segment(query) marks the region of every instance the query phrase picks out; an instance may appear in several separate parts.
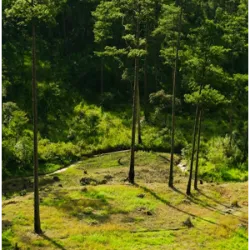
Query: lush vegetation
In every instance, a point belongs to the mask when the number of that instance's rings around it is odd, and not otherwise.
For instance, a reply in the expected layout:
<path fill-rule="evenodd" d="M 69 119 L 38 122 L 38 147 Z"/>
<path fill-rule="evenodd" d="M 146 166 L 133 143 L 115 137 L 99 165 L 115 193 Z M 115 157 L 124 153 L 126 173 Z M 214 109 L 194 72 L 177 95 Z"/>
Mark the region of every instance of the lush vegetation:
<path fill-rule="evenodd" d="M 248 50 L 248 2 L 244 0 L 88 0 L 3 0 L 2 110 L 3 194 L 2 232 L 3 249 L 146 249 L 247 249 L 247 239 L 248 205 L 247 201 L 248 159 Z"/>
<path fill-rule="evenodd" d="M 200 171 L 204 178 L 218 180 L 246 180 L 247 176 L 247 90 L 247 33 L 247 0 L 217 1 L 148 1 L 98 1 L 94 0 L 78 1 L 73 0 L 36 2 L 33 13 L 28 0 L 4 0 L 3 5 L 3 138 L 3 178 L 28 175 L 32 174 L 32 142 L 33 144 L 31 97 L 31 65 L 32 17 L 35 18 L 36 29 L 37 57 L 39 155 L 40 173 L 51 172 L 80 159 L 83 155 L 129 148 L 131 143 L 132 99 L 134 72 L 134 58 L 137 58 L 140 101 L 141 105 L 140 117 L 142 144 L 136 146 L 141 149 L 170 152 L 171 144 L 171 115 L 172 81 L 173 70 L 176 69 L 176 110 L 175 153 L 181 153 L 188 163 L 192 150 L 192 138 L 195 109 L 197 105 L 203 110 L 201 130 L 200 161 Z M 178 48 L 179 56 L 175 56 L 175 48 Z M 174 69 L 175 61 L 179 67 Z M 27 8 L 27 13 L 22 11 Z"/>

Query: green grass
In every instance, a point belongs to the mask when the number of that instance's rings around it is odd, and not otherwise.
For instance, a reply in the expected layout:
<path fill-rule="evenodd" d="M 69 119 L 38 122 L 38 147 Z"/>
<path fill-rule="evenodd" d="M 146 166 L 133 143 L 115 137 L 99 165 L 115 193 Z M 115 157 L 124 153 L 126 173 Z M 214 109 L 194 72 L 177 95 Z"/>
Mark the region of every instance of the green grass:
<path fill-rule="evenodd" d="M 238 249 L 239 250 L 247 250 L 248 248 L 248 242 L 247 231 L 243 229 L 239 229 L 234 232 L 230 236 L 218 241 L 211 243 L 211 248 L 221 250 L 225 249 L 232 250 Z"/>
<path fill-rule="evenodd" d="M 4 231 L 3 230 L 2 237 L 2 245 L 3 249 L 7 250 L 11 250 L 13 249 L 11 241 L 13 241 L 14 234 L 11 228 L 8 229 Z"/>
<path fill-rule="evenodd" d="M 176 191 L 168 188 L 167 180 L 169 165 L 169 154 L 138 151 L 136 155 L 135 173 L 136 177 L 136 185 L 131 185 L 122 181 L 127 176 L 129 164 L 129 152 L 120 152 L 87 159 L 77 163 L 65 171 L 58 174 L 60 182 L 53 182 L 53 176 L 40 177 L 40 205 L 42 228 L 44 232 L 44 236 L 38 236 L 33 233 L 33 200 L 32 187 L 25 196 L 19 196 L 17 188 L 21 185 L 16 181 L 16 187 L 12 187 L 11 182 L 3 183 L 14 189 L 8 198 L 4 197 L 3 206 L 3 218 L 4 224 L 2 237 L 4 249 L 13 249 L 16 243 L 22 249 L 65 249 L 114 250 L 118 249 L 127 250 L 152 250 L 215 249 L 247 249 L 247 231 L 239 228 L 238 224 L 247 223 L 247 206 L 242 204 L 247 200 L 247 183 L 229 183 L 222 186 L 205 183 L 201 186 L 199 192 L 194 192 L 189 203 L 183 202 L 187 200 L 185 192 L 187 177 L 175 168 L 175 183 Z M 88 185 L 84 187 L 80 185 L 79 179 L 85 176 L 101 180 L 107 175 L 114 177 L 106 185 Z M 237 200 L 241 207 L 236 216 L 228 214 L 224 215 L 222 211 L 226 209 L 225 205 L 229 205 L 228 196 L 233 200 Z M 186 228 L 182 223 L 189 217 L 194 225 L 191 229 Z M 138 194 L 144 194 L 144 198 L 139 198 Z M 83 170 L 84 168 L 88 173 L 84 175 Z M 122 165 L 118 163 L 119 158 Z M 61 183 L 62 187 L 57 186 Z"/>

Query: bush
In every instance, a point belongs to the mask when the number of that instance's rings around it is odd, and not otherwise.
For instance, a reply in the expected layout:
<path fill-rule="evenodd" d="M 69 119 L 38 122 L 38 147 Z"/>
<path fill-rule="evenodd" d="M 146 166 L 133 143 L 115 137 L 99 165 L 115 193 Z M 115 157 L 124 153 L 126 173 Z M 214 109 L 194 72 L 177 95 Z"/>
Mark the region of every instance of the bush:
<path fill-rule="evenodd" d="M 230 145 L 230 140 L 228 136 L 223 137 L 214 137 L 205 143 L 203 139 L 201 141 L 199 159 L 199 163 L 200 167 L 199 169 L 201 177 L 207 181 L 211 181 L 211 180 L 220 182 L 223 181 L 246 181 L 248 177 L 247 172 L 247 163 L 235 162 L 236 157 L 239 153 L 239 149 L 234 145 Z M 189 163 L 191 156 L 192 145 L 188 144 L 182 151 L 182 155 Z"/>
<path fill-rule="evenodd" d="M 70 142 L 68 143 L 63 142 L 53 143 L 46 139 L 44 139 L 39 141 L 39 145 L 38 150 L 39 158 L 44 164 L 45 162 L 64 165 L 70 164 L 71 162 L 76 160 L 80 158 L 80 148 Z"/>

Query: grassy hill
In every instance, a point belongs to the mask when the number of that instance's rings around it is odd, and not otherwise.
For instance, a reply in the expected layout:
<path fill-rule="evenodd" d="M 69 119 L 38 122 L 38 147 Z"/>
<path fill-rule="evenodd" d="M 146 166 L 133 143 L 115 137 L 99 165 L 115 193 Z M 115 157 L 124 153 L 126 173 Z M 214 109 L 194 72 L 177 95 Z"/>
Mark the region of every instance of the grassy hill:
<path fill-rule="evenodd" d="M 129 152 L 125 151 L 88 158 L 73 165 L 67 169 L 51 175 L 40 177 L 40 206 L 43 235 L 39 236 L 33 233 L 33 204 L 32 179 L 26 178 L 4 181 L 3 186 L 3 207 L 2 211 L 3 229 L 3 249 L 13 249 L 16 243 L 22 249 L 72 249 L 107 250 L 162 249 L 177 250 L 216 249 L 243 250 L 248 248 L 247 228 L 248 224 L 248 182 L 232 183 L 204 183 L 199 186 L 199 191 L 193 191 L 191 198 L 185 195 L 187 180 L 186 173 L 175 167 L 175 189 L 169 189 L 167 183 L 169 164 L 169 154 L 164 153 L 136 152 L 136 185 L 131 185 L 126 182 L 129 164 Z M 189 226 L 187 218 L 192 222 Z"/>

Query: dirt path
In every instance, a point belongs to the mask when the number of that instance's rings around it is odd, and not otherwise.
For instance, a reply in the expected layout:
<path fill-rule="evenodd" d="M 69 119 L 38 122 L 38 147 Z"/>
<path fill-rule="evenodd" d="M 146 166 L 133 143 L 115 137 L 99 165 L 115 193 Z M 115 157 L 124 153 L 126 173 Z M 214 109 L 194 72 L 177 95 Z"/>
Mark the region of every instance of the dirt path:
<path fill-rule="evenodd" d="M 68 168 L 73 167 L 80 163 L 81 162 L 85 160 L 79 160 L 77 162 L 60 169 L 50 173 L 46 174 L 39 174 L 39 176 L 44 177 L 49 176 L 63 172 L 67 170 Z M 3 185 L 8 182 L 14 181 L 18 181 L 24 179 L 29 179 L 33 178 L 33 174 L 32 176 L 27 176 L 12 178 L 10 178 L 4 181 L 2 181 Z M 97 154 L 88 157 L 98 157 L 111 154 L 121 153 L 125 152 L 129 152 L 131 150 L 120 150 L 122 151 L 117 151 Z"/>

